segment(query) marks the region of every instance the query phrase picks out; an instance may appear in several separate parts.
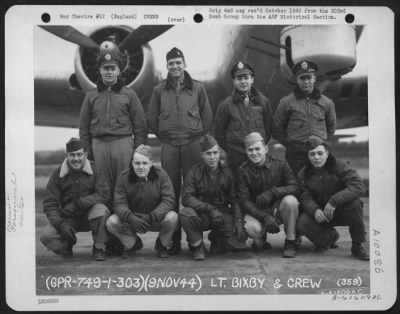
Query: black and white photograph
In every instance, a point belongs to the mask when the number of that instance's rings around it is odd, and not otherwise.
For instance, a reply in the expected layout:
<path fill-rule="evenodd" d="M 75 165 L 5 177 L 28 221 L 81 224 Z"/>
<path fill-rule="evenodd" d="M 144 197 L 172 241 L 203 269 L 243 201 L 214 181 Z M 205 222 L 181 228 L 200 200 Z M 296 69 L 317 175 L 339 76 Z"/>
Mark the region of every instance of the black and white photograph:
<path fill-rule="evenodd" d="M 141 309 L 224 310 L 387 309 L 394 303 L 396 283 L 395 224 L 395 150 L 380 140 L 395 141 L 393 51 L 393 16 L 383 7 L 374 12 L 387 20 L 379 25 L 371 17 L 373 8 L 340 7 L 168 7 L 64 7 L 34 8 L 30 20 L 19 25 L 29 50 L 12 41 L 5 58 L 17 67 L 25 67 L 21 77 L 6 71 L 6 160 L 6 278 L 8 302 L 13 309 L 69 309 L 137 310 Z M 13 36 L 13 25 L 21 23 L 26 7 L 15 8 L 6 16 L 6 39 Z M 386 60 L 375 61 L 383 49 L 391 51 Z M 22 291 L 27 292 L 29 302 L 21 304 Z M 383 149 L 387 149 L 386 163 L 379 161 Z M 21 280 L 29 283 L 19 292 Z M 23 120 L 23 130 L 15 128 Z"/>

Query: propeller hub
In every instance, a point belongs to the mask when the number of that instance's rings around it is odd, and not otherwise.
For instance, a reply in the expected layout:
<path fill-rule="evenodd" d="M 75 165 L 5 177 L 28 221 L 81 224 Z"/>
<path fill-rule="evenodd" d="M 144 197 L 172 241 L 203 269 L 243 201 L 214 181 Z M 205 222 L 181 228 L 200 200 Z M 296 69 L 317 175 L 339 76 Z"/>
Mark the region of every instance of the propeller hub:
<path fill-rule="evenodd" d="M 103 41 L 105 42 L 101 43 L 99 51 L 99 54 L 103 54 L 107 53 L 114 54 L 118 54 L 120 53 L 120 49 L 118 47 L 114 42 L 108 41 Z"/>
<path fill-rule="evenodd" d="M 108 60 L 105 58 L 114 59 L 118 56 L 120 69 L 121 71 L 120 78 L 124 84 L 128 85 L 134 82 L 142 69 L 144 64 L 144 59 L 143 48 L 140 46 L 135 49 L 126 49 L 122 51 L 119 47 L 121 43 L 132 31 L 131 29 L 124 27 L 108 27 L 98 29 L 89 35 L 91 39 L 99 45 L 99 49 L 96 51 L 92 49 L 86 49 L 81 47 L 75 63 L 76 73 L 79 73 L 78 77 L 82 77 L 79 80 L 84 90 L 89 90 L 94 87 L 96 83 L 100 78 L 98 68 L 100 60 Z"/>

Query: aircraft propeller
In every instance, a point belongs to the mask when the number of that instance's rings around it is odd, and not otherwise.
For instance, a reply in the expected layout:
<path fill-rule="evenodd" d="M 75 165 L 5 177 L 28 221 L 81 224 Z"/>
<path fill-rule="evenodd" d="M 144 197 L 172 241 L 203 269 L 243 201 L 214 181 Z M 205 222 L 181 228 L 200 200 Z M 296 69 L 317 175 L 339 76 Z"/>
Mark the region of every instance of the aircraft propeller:
<path fill-rule="evenodd" d="M 75 27 L 61 25 L 47 26 L 41 25 L 40 27 L 49 32 L 57 36 L 70 42 L 75 43 L 82 47 L 89 49 L 98 49 L 99 45 L 89 37 L 83 34 L 74 28 Z"/>
<path fill-rule="evenodd" d="M 157 25 L 159 26 L 151 25 L 142 25 L 134 30 L 128 35 L 125 38 L 119 45 L 120 50 L 123 51 L 127 49 L 132 50 L 139 47 L 157 37 L 172 27 L 174 25 Z"/>
<path fill-rule="evenodd" d="M 140 74 L 145 65 L 147 71 L 142 75 L 153 74 L 153 57 L 151 51 L 147 45 L 150 41 L 156 38 L 175 25 L 144 25 L 132 30 L 131 28 L 118 26 L 107 26 L 99 28 L 89 36 L 80 32 L 72 26 L 56 25 L 52 26 L 46 25 L 41 25 L 40 27 L 50 33 L 65 40 L 79 45 L 78 58 L 75 59 L 75 72 L 71 81 L 78 83 L 73 86 L 85 90 L 89 90 L 94 87 L 99 78 L 99 74 L 96 62 L 99 54 L 105 51 L 121 51 L 121 71 L 120 78 L 128 86 L 134 83 Z"/>
<path fill-rule="evenodd" d="M 130 50 L 134 50 L 147 43 L 165 32 L 174 25 L 143 25 L 130 32 L 118 46 L 121 51 Z M 40 27 L 45 30 L 61 38 L 70 42 L 78 44 L 81 47 L 89 49 L 99 49 L 100 45 L 93 40 L 88 36 L 80 32 L 71 26 L 57 25 L 52 26 L 46 25 L 41 25 Z"/>

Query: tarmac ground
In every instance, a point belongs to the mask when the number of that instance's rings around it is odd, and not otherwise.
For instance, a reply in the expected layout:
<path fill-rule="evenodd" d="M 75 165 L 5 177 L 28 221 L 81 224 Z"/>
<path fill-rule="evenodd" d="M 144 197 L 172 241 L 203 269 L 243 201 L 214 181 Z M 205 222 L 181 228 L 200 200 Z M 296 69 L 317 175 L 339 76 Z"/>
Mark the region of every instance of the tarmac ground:
<path fill-rule="evenodd" d="M 205 261 L 193 261 L 187 247 L 185 233 L 182 234 L 182 254 L 163 259 L 157 257 L 153 247 L 158 233 L 150 232 L 141 236 L 145 247 L 127 260 L 117 256 L 108 256 L 104 262 L 94 261 L 91 254 L 92 240 L 90 232 L 77 233 L 78 242 L 73 248 L 74 256 L 67 260 L 46 249 L 39 241 L 39 234 L 48 220 L 43 212 L 37 209 L 36 220 L 36 285 L 37 295 L 197 295 L 231 295 L 242 294 L 246 295 L 299 294 L 370 294 L 370 263 L 353 258 L 350 253 L 351 241 L 347 227 L 336 227 L 340 235 L 339 247 L 322 253 L 315 253 L 313 244 L 303 236 L 302 245 L 295 258 L 282 258 L 282 250 L 285 236 L 282 227 L 280 234 L 268 235 L 268 240 L 272 245 L 272 249 L 256 253 L 250 250 L 239 252 L 230 252 L 219 255 L 208 255 Z M 363 198 L 364 206 L 364 214 L 367 230 L 369 230 L 369 198 Z M 210 244 L 205 233 L 203 239 L 208 249 Z M 249 248 L 252 240 L 248 240 Z"/>

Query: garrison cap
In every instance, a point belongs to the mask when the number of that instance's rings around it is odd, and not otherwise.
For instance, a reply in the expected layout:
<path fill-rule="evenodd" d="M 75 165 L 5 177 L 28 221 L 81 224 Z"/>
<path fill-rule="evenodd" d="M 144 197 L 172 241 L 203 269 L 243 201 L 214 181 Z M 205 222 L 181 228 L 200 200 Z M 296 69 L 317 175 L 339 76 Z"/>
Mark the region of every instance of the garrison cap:
<path fill-rule="evenodd" d="M 97 60 L 97 66 L 100 67 L 106 65 L 116 65 L 121 68 L 121 55 L 120 51 L 118 47 L 115 43 L 108 41 L 106 41 L 102 43 L 100 47 L 100 51 Z"/>
<path fill-rule="evenodd" d="M 218 144 L 214 137 L 210 135 L 206 135 L 202 137 L 200 141 L 200 151 L 203 152 L 204 152 L 212 148 Z"/>
<path fill-rule="evenodd" d="M 246 136 L 244 140 L 245 146 L 246 148 L 260 141 L 264 143 L 265 142 L 263 137 L 257 132 L 252 132 Z"/>
<path fill-rule="evenodd" d="M 249 74 L 253 76 L 255 75 L 254 71 L 250 64 L 240 61 L 235 64 L 234 65 L 231 70 L 231 77 L 233 78 L 237 76 L 238 75 Z"/>
<path fill-rule="evenodd" d="M 167 53 L 166 58 L 167 61 L 171 59 L 179 58 L 183 58 L 184 60 L 184 57 L 183 52 L 179 49 L 175 47 L 173 48 Z"/>
<path fill-rule="evenodd" d="M 66 149 L 67 153 L 74 152 L 79 150 L 83 148 L 86 149 L 86 146 L 84 142 L 77 138 L 72 137 L 66 144 Z"/>
<path fill-rule="evenodd" d="M 307 151 L 314 149 L 318 146 L 321 145 L 326 146 L 324 147 L 328 148 L 328 146 L 326 142 L 324 140 L 317 136 L 312 135 L 306 140 L 305 144 L 305 148 L 306 146 Z"/>
<path fill-rule="evenodd" d="M 318 66 L 314 63 L 310 61 L 303 60 L 294 65 L 293 70 L 294 75 L 298 76 L 299 75 L 303 74 L 314 73 L 318 71 Z"/>
<path fill-rule="evenodd" d="M 136 149 L 134 153 L 137 153 L 142 155 L 146 157 L 150 160 L 152 160 L 153 156 L 152 149 L 151 147 L 147 145 L 141 144 Z"/>

